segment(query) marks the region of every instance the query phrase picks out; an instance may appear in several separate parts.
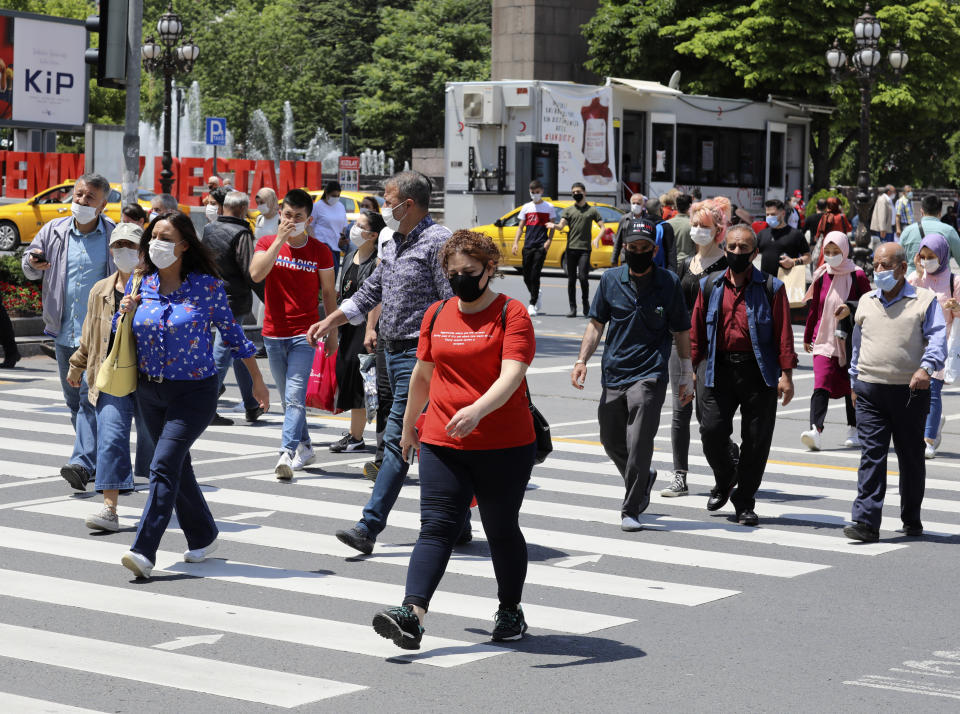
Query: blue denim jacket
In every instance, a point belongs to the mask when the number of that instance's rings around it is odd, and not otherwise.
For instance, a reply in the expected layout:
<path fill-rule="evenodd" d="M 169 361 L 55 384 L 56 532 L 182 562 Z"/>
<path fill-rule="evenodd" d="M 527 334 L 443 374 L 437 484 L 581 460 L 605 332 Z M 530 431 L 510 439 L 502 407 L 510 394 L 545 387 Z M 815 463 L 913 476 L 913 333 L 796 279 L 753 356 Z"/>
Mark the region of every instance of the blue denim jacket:
<path fill-rule="evenodd" d="M 767 275 L 754 267 L 746 293 L 745 300 L 750 336 L 754 353 L 762 375 L 767 386 L 773 387 L 777 385 L 781 372 L 778 356 L 777 336 L 774 332 L 773 307 L 765 286 Z M 725 271 L 714 279 L 714 287 L 710 294 L 705 316 L 707 339 L 707 357 L 705 371 L 706 386 L 713 388 L 717 345 L 717 333 L 724 290 Z M 784 285 L 779 279 L 773 278 L 774 294 Z M 701 279 L 701 290 L 705 291 L 708 276 Z"/>

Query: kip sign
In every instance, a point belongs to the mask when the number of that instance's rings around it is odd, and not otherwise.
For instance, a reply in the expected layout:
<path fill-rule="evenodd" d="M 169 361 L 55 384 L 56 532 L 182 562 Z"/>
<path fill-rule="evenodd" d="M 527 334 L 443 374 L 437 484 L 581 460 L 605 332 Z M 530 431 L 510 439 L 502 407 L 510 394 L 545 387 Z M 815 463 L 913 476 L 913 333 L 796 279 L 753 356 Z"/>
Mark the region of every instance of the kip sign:
<path fill-rule="evenodd" d="M 87 101 L 88 91 L 87 70 L 83 60 L 87 42 L 86 31 L 82 22 L 0 11 L 0 125 L 70 129 L 81 129 L 87 118 Z"/>

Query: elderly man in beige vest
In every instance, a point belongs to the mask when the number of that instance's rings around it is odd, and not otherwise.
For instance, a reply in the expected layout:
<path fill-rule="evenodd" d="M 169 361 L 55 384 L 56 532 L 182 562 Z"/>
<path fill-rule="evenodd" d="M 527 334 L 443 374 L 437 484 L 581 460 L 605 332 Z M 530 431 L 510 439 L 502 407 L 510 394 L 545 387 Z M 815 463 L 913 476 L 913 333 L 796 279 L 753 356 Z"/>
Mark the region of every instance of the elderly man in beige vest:
<path fill-rule="evenodd" d="M 873 542 L 878 540 L 886 486 L 887 456 L 891 438 L 899 461 L 902 532 L 910 537 L 923 535 L 920 510 L 925 488 L 924 426 L 930 398 L 930 375 L 943 368 L 946 354 L 946 331 L 944 318 L 934 292 L 906 283 L 907 264 L 903 248 L 897 243 L 884 243 L 874 253 L 874 277 L 878 287 L 860 298 L 855 317 L 850 373 L 854 381 L 858 435 L 862 449 L 858 478 L 858 494 L 852 509 L 853 524 L 844 528 L 844 534 L 854 540 Z"/>

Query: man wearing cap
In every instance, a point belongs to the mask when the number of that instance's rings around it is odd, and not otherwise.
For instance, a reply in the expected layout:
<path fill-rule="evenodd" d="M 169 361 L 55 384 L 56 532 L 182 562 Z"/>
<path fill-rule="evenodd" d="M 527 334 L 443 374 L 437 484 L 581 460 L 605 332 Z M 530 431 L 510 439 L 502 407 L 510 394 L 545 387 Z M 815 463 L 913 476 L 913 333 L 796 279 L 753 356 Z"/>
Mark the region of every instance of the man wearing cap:
<path fill-rule="evenodd" d="M 651 467 L 654 438 L 658 429 L 668 381 L 668 360 L 675 337 L 681 364 L 679 393 L 685 404 L 693 398 L 693 384 L 689 336 L 690 322 L 677 275 L 654 264 L 657 252 L 656 227 L 649 219 L 637 218 L 624 233 L 625 265 L 605 271 L 592 303 L 578 358 L 571 373 L 572 386 L 582 391 L 587 373 L 587 363 L 599 344 L 605 326 L 609 323 L 601 365 L 602 394 L 598 409 L 601 443 L 623 477 L 626 491 L 621 510 L 621 528 L 625 531 L 640 531 L 639 515 L 647 508 L 656 473 Z"/>

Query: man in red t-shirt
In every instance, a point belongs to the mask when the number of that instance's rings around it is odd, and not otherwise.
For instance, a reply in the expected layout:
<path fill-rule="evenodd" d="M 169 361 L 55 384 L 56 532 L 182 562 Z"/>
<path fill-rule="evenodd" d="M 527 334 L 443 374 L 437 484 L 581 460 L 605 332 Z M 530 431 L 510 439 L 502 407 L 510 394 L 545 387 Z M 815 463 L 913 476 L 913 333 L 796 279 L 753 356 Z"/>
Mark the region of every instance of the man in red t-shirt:
<path fill-rule="evenodd" d="M 318 297 L 322 295 L 324 311 L 329 315 L 337 308 L 332 253 L 326 245 L 310 237 L 307 232 L 313 205 L 310 195 L 302 189 L 293 189 L 284 198 L 277 235 L 260 237 L 249 267 L 250 278 L 256 282 L 264 281 L 264 321 L 262 333 L 271 370 L 281 396 L 284 413 L 281 456 L 274 470 L 278 479 L 290 480 L 294 472 L 313 462 L 314 454 L 306 425 L 305 397 L 315 351 L 306 340 L 307 331 L 318 318 Z M 337 349 L 336 331 L 332 331 L 324 342 L 327 353 L 332 353 Z"/>

